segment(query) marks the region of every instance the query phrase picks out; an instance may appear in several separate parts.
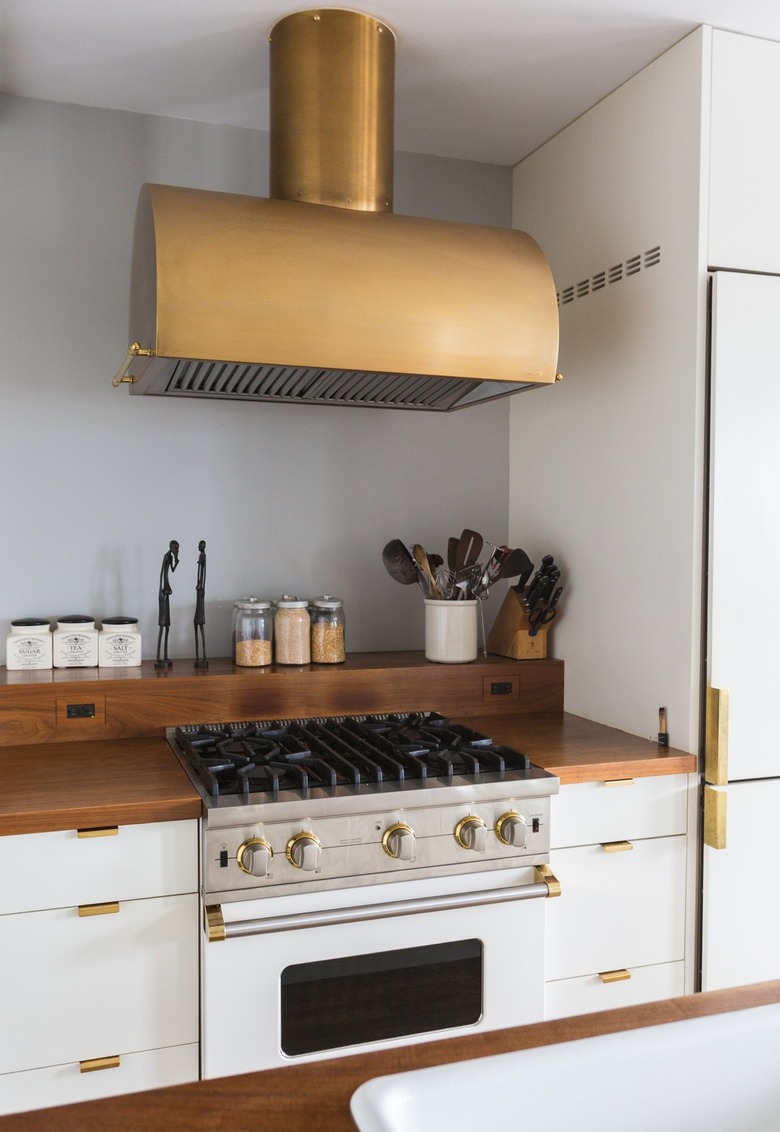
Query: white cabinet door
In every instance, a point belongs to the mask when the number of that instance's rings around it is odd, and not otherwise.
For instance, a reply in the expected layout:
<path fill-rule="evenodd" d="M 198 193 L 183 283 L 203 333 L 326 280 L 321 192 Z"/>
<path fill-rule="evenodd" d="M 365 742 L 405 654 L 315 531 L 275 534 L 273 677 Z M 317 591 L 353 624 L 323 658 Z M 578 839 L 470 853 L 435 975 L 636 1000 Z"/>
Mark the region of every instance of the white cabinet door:
<path fill-rule="evenodd" d="M 780 978 L 780 907 L 776 880 L 780 870 L 780 842 L 777 831 L 780 808 L 780 778 L 731 784 L 717 789 L 726 793 L 726 848 L 718 850 L 703 846 L 703 901 L 702 990 L 710 990 Z"/>
<path fill-rule="evenodd" d="M 712 35 L 712 67 L 710 143 L 709 251 L 708 262 L 712 267 L 774 272 L 780 271 L 780 227 L 777 222 L 777 205 L 780 188 L 780 135 L 776 127 L 775 110 L 780 102 L 780 43 L 715 30 Z"/>
<path fill-rule="evenodd" d="M 780 603 L 777 599 L 775 581 L 780 561 L 780 278 L 718 272 L 714 279 L 712 362 L 710 545 L 709 685 L 729 691 L 728 781 L 780 776 L 780 739 L 774 716 L 780 680 L 777 653 L 780 636 Z"/>
<path fill-rule="evenodd" d="M 0 996 L 4 1024 L 0 1029 L 0 1074 L 198 1041 L 198 899 L 195 893 L 120 903 L 117 912 L 81 915 L 76 907 L 0 916 Z"/>
<path fill-rule="evenodd" d="M 552 851 L 551 869 L 562 884 L 562 896 L 546 903 L 546 954 L 545 973 L 547 981 L 615 970 L 683 960 L 685 946 L 686 837 L 682 835 L 635 841 L 630 849 L 614 851 L 614 845 L 594 845 Z"/>

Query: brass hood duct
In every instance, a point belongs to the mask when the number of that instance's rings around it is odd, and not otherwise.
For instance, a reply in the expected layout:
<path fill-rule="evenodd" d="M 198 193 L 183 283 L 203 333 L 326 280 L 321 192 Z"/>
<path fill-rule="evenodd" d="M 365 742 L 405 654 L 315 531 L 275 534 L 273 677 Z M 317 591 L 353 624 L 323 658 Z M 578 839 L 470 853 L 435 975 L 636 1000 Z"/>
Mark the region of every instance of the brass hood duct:
<path fill-rule="evenodd" d="M 546 257 L 530 236 L 515 230 L 418 219 L 392 214 L 394 36 L 387 26 L 368 16 L 340 8 L 295 13 L 276 24 L 271 33 L 271 199 L 159 185 L 142 186 L 136 217 L 128 358 L 113 381 L 142 394 L 447 410 L 554 381 L 558 344 L 557 298 Z"/>

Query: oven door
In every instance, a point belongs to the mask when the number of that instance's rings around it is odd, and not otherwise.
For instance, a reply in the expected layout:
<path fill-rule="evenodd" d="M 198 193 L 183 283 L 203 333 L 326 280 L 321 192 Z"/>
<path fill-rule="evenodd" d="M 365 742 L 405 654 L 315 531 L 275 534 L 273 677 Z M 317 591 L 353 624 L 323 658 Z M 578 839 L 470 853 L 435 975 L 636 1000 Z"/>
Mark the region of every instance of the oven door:
<path fill-rule="evenodd" d="M 207 912 L 203 947 L 202 1076 L 211 1078 L 456 1035 L 513 1026 L 542 1020 L 544 980 L 544 900 L 551 888 L 532 867 L 431 881 L 401 882 L 340 891 L 229 903 Z"/>

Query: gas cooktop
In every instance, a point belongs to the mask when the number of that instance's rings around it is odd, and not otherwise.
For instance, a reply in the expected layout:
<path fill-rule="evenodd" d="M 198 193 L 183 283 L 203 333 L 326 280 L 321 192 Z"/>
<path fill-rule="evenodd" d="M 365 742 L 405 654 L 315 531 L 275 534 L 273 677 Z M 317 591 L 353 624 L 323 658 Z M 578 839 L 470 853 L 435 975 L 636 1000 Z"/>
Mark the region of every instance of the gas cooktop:
<path fill-rule="evenodd" d="M 465 782 L 482 783 L 523 779 L 540 772 L 523 753 L 493 742 L 489 737 L 432 711 L 248 722 L 176 728 L 168 735 L 205 800 L 273 802 L 283 798 L 354 794 L 371 787 L 372 792 L 400 791 L 412 784 L 448 785 Z"/>

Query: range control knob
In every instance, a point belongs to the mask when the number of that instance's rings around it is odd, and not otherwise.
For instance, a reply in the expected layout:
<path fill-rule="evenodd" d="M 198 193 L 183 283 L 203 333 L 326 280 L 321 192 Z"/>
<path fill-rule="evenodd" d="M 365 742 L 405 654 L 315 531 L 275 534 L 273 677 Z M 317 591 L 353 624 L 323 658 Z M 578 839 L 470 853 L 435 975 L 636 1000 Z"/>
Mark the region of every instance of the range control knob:
<path fill-rule="evenodd" d="M 291 865 L 304 871 L 317 872 L 320 868 L 321 844 L 318 838 L 311 832 L 302 832 L 292 837 L 288 842 L 286 848 L 286 856 Z"/>
<path fill-rule="evenodd" d="M 486 848 L 487 834 L 487 827 L 483 819 L 475 815 L 467 815 L 458 822 L 454 832 L 455 839 L 462 848 L 483 854 Z"/>
<path fill-rule="evenodd" d="M 273 851 L 270 844 L 264 838 L 248 838 L 239 846 L 236 856 L 238 867 L 246 874 L 257 877 L 268 876 L 273 855 Z"/>
<path fill-rule="evenodd" d="M 501 816 L 496 823 L 495 832 L 499 840 L 505 845 L 520 848 L 525 848 L 528 830 L 527 824 L 523 816 L 513 810 Z"/>
<path fill-rule="evenodd" d="M 413 861 L 415 857 L 415 834 L 411 827 L 405 823 L 399 822 L 388 828 L 382 836 L 382 847 L 388 855 L 396 859 L 404 861 Z"/>

